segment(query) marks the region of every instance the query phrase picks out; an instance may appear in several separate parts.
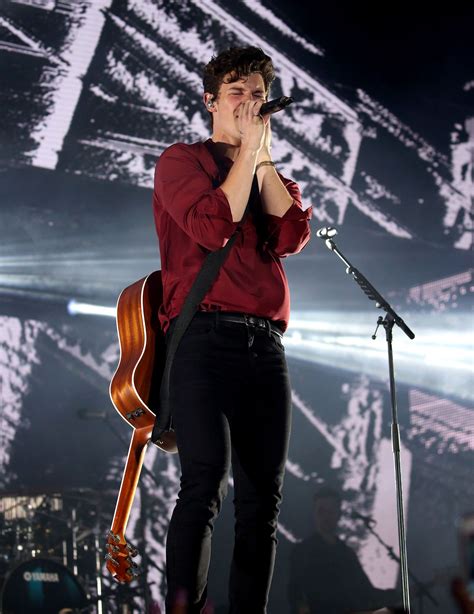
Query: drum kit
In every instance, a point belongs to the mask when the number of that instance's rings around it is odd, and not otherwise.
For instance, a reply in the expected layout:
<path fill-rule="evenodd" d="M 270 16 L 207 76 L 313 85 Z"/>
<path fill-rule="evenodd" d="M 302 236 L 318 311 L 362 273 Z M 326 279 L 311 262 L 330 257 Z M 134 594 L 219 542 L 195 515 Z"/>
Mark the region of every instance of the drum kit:
<path fill-rule="evenodd" d="M 103 577 L 104 542 L 111 516 L 108 503 L 113 503 L 113 497 L 107 497 L 107 493 L 82 489 L 60 493 L 0 494 L 0 611 L 4 614 L 62 614 L 84 612 L 103 614 L 116 612 L 122 614 L 134 612 L 134 596 L 139 590 L 118 586 L 111 586 L 108 577 Z"/>

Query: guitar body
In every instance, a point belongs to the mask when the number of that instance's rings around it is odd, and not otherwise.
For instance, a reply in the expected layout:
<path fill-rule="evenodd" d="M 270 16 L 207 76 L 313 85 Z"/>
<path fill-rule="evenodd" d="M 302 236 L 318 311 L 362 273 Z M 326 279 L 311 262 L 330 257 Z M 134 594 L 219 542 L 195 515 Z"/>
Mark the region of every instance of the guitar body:
<path fill-rule="evenodd" d="M 158 312 L 163 298 L 161 271 L 155 271 L 146 277 L 125 288 L 118 299 L 117 308 L 117 325 L 120 347 L 120 362 L 110 384 L 110 397 L 119 414 L 134 428 L 110 533 L 107 540 L 107 568 L 119 582 L 130 582 L 136 576 L 136 566 L 131 559 L 137 552 L 126 542 L 125 533 L 145 454 L 159 407 L 159 392 L 166 354 L 165 341 L 158 319 Z M 175 433 L 171 431 L 164 434 L 157 445 L 165 452 L 173 453 L 177 452 Z"/>
<path fill-rule="evenodd" d="M 120 362 L 110 384 L 110 397 L 119 414 L 135 429 L 152 428 L 159 408 L 159 389 L 166 356 L 165 339 L 158 320 L 158 313 L 162 300 L 161 271 L 156 271 L 136 282 L 122 291 L 117 303 L 117 325 L 120 348 Z M 166 452 L 176 452 L 175 434 L 171 432 L 164 435 L 159 447 Z"/>

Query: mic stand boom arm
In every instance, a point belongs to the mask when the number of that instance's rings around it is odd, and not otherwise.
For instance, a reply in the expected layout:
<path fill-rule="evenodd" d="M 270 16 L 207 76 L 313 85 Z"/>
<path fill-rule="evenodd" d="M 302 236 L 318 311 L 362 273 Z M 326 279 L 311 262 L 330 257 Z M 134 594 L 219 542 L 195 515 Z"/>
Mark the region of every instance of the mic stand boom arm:
<path fill-rule="evenodd" d="M 346 273 L 351 275 L 369 299 L 376 302 L 376 307 L 381 308 L 386 312 L 385 318 L 378 316 L 376 332 L 380 324 L 385 328 L 388 353 L 392 418 L 391 429 L 395 471 L 397 507 L 398 532 L 400 555 L 400 566 L 403 606 L 406 613 L 410 614 L 409 577 L 408 570 L 404 514 L 402 481 L 400 457 L 400 438 L 396 397 L 392 342 L 392 331 L 394 323 L 398 325 L 410 339 L 414 339 L 415 335 L 380 293 L 374 287 L 358 269 L 353 266 L 337 247 L 332 238 L 328 237 L 328 232 L 322 232 L 319 236 L 324 239 L 328 249 L 336 254 L 346 266 Z M 336 234 L 335 229 L 322 229 L 332 231 Z M 375 334 L 371 337 L 375 339 Z"/>
<path fill-rule="evenodd" d="M 383 309 L 387 313 L 387 317 L 401 328 L 410 339 L 414 339 L 415 335 L 385 299 L 375 288 L 359 270 L 350 263 L 338 248 L 332 239 L 328 237 L 325 241 L 327 247 L 332 251 L 343 261 L 346 266 L 346 273 L 350 274 L 370 300 L 376 301 L 376 306 Z M 382 324 L 382 320 L 378 324 Z"/>

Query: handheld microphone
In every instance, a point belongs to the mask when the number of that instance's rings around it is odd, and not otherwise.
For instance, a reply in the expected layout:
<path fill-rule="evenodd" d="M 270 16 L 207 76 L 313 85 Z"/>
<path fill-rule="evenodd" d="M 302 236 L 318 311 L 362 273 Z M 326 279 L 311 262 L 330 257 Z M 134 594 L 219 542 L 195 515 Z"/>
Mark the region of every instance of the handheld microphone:
<path fill-rule="evenodd" d="M 337 235 L 337 229 L 333 227 L 324 227 L 320 229 L 316 232 L 316 236 L 325 240 L 329 238 L 331 238 Z"/>
<path fill-rule="evenodd" d="M 263 104 L 260 109 L 260 115 L 267 115 L 275 113 L 285 108 L 289 105 L 294 102 L 294 98 L 290 97 L 283 96 L 276 99 L 271 100 Z"/>

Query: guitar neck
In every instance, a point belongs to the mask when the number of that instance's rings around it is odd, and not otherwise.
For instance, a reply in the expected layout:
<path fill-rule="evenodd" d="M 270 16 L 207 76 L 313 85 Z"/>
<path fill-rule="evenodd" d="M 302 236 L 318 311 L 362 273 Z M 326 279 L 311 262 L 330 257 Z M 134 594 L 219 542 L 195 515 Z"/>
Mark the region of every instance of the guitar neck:
<path fill-rule="evenodd" d="M 138 482 L 146 451 L 146 447 L 151 435 L 151 426 L 139 429 L 134 429 L 132 436 L 125 468 L 118 497 L 111 528 L 112 533 L 119 536 L 121 544 L 125 542 L 125 533 L 135 495 Z"/>

